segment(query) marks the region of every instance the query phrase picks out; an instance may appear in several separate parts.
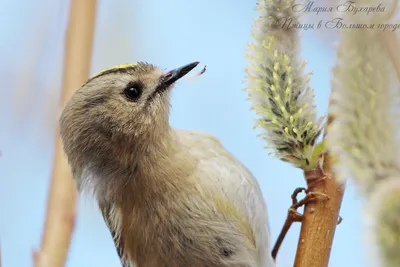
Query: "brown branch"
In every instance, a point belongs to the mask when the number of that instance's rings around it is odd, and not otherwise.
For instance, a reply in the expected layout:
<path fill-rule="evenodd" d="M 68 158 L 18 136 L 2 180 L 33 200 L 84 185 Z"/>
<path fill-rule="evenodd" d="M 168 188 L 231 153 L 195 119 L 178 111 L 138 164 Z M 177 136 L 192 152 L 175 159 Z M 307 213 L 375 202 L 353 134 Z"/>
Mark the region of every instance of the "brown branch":
<path fill-rule="evenodd" d="M 295 260 L 294 267 L 326 267 L 328 266 L 331 249 L 336 226 L 338 222 L 339 213 L 345 188 L 343 184 L 337 182 L 332 171 L 332 157 L 327 153 L 324 154 L 323 175 L 318 183 L 313 183 L 313 185 L 308 187 L 308 192 L 313 193 L 320 193 L 330 196 L 329 201 L 316 201 L 310 202 L 305 205 L 301 229 L 296 256 Z M 328 117 L 328 125 L 332 122 L 332 117 Z"/>
<path fill-rule="evenodd" d="M 40 250 L 34 253 L 34 262 L 36 267 L 60 267 L 64 266 L 67 256 L 75 221 L 76 207 L 76 192 L 75 185 L 71 176 L 67 160 L 63 152 L 61 141 L 58 132 L 55 138 L 55 151 L 50 189 L 48 200 L 47 212 L 45 226 Z M 96 0 L 71 0 L 69 23 L 66 35 L 66 39 L 64 69 L 64 77 L 61 101 L 61 106 L 63 106 L 73 93 L 89 76 L 92 48 L 95 18 Z"/>

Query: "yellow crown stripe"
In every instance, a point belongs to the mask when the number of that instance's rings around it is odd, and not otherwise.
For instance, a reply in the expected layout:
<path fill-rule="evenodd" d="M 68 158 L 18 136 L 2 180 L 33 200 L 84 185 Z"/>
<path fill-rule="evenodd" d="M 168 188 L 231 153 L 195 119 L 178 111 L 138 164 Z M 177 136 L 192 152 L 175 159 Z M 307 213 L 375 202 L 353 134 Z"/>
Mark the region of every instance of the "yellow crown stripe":
<path fill-rule="evenodd" d="M 91 77 L 93 78 L 97 77 L 108 71 L 113 70 L 123 69 L 136 66 L 139 64 L 137 63 L 133 63 L 129 64 L 122 64 L 114 66 L 110 68 L 108 68 L 100 72 L 93 76 Z"/>

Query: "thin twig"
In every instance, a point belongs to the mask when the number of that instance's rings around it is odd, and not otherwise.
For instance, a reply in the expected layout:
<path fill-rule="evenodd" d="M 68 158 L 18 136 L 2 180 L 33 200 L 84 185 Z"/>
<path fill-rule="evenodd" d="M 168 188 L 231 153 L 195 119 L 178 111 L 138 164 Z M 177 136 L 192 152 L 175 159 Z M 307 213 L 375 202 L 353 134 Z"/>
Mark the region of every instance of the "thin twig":
<path fill-rule="evenodd" d="M 40 250 L 33 253 L 34 263 L 36 267 L 62 267 L 65 265 L 75 221 L 76 205 L 76 189 L 73 180 L 70 176 L 70 171 L 67 160 L 64 154 L 58 133 L 55 139 L 55 152 L 50 190 L 48 199 L 46 221 Z M 64 69 L 64 77 L 61 101 L 62 107 L 74 92 L 89 76 L 94 31 L 96 0 L 71 0 L 69 23 L 66 35 L 66 39 Z"/>
<path fill-rule="evenodd" d="M 298 194 L 302 192 L 303 190 L 305 193 L 306 189 L 304 188 L 296 188 L 291 197 L 292 201 L 292 205 L 290 209 L 288 210 L 288 214 L 286 218 L 285 222 L 277 239 L 273 248 L 272 252 L 272 256 L 275 261 L 277 256 L 277 255 L 286 235 L 290 229 L 292 224 L 297 221 L 301 221 L 301 217 L 295 216 L 296 215 L 293 211 L 292 207 L 298 203 L 297 198 Z"/>
<path fill-rule="evenodd" d="M 289 214 L 288 215 L 283 226 L 279 235 L 276 241 L 272 251 L 272 257 L 275 261 L 280 248 L 287 234 L 291 227 L 291 226 L 295 221 L 291 218 Z"/>

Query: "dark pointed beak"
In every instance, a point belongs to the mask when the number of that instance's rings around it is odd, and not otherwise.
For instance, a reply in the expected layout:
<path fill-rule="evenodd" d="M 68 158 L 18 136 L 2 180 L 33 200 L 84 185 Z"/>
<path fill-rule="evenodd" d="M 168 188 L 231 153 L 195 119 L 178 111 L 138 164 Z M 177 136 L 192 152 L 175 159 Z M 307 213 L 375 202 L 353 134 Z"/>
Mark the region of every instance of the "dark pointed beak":
<path fill-rule="evenodd" d="M 197 66 L 200 63 L 198 62 L 194 62 L 189 64 L 188 64 L 179 68 L 174 69 L 169 71 L 164 75 L 163 76 L 161 82 L 162 86 L 166 87 L 172 84 L 184 76 Z"/>

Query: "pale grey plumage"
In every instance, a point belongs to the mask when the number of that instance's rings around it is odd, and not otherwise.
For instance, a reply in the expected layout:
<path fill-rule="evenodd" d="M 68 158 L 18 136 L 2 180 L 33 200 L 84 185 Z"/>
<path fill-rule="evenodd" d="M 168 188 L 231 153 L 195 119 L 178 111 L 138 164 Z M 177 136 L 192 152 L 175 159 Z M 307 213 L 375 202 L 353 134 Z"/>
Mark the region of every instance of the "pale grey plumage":
<path fill-rule="evenodd" d="M 166 267 L 183 266 L 206 267 L 274 267 L 270 252 L 270 238 L 267 211 L 258 183 L 249 170 L 224 148 L 216 138 L 206 133 L 173 129 L 169 125 L 169 92 L 172 84 L 164 86 L 171 75 L 149 64 L 140 63 L 111 69 L 92 78 L 73 96 L 64 109 L 60 121 L 61 131 L 64 147 L 80 190 L 88 189 L 93 191 L 112 235 L 122 262 L 127 266 L 134 263 L 138 267 Z M 133 82 L 143 87 L 143 91 L 138 99 L 129 102 L 123 94 L 125 87 Z"/>

